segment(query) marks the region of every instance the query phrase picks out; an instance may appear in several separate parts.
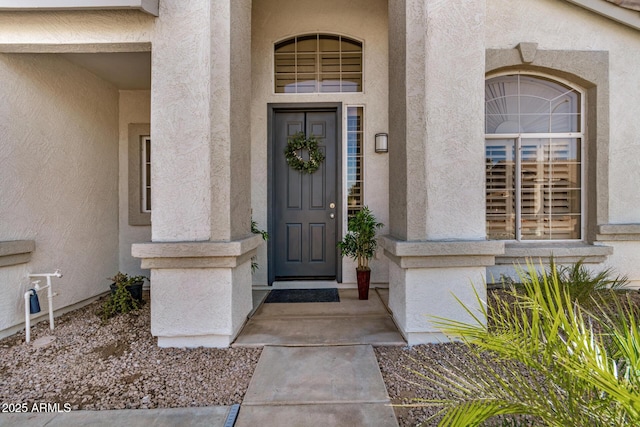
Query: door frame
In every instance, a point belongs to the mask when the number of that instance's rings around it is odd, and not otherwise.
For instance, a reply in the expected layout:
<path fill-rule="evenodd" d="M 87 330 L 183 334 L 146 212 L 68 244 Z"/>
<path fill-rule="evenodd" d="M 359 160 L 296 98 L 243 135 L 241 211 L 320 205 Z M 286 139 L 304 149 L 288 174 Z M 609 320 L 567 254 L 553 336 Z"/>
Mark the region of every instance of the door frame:
<path fill-rule="evenodd" d="M 273 165 L 273 157 L 278 154 L 283 156 L 283 153 L 274 153 L 274 143 L 273 138 L 275 117 L 277 113 L 284 112 L 334 112 L 336 116 L 336 185 L 336 203 L 340 209 L 336 209 L 336 243 L 342 239 L 343 217 L 343 173 L 342 162 L 344 145 L 342 128 L 343 122 L 341 101 L 333 103 L 271 103 L 267 104 L 268 111 L 267 120 L 267 225 L 269 233 L 273 233 L 275 227 L 273 214 L 274 208 L 274 199 L 275 195 L 273 189 L 275 171 Z M 273 238 L 267 241 L 268 255 L 268 284 L 272 285 L 275 280 L 275 257 L 277 252 Z M 336 245 L 336 279 L 337 283 L 342 283 L 342 257 Z"/>

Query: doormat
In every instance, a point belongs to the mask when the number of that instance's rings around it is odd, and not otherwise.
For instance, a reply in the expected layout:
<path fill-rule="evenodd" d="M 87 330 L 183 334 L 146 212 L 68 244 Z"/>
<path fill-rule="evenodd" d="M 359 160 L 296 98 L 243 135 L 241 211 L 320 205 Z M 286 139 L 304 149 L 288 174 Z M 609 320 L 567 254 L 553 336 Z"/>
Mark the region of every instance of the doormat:
<path fill-rule="evenodd" d="M 325 288 L 321 289 L 279 289 L 271 290 L 264 302 L 267 303 L 300 303 L 323 302 L 340 302 L 339 294 L 337 288 Z"/>

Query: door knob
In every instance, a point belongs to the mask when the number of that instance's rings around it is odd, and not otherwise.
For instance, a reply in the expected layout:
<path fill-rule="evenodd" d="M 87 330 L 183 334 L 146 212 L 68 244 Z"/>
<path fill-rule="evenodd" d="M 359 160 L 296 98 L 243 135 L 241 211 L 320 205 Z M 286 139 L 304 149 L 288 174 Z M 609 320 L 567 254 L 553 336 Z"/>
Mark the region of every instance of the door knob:
<path fill-rule="evenodd" d="M 335 214 L 333 213 L 332 213 L 328 216 L 332 219 L 336 218 L 335 217 Z"/>

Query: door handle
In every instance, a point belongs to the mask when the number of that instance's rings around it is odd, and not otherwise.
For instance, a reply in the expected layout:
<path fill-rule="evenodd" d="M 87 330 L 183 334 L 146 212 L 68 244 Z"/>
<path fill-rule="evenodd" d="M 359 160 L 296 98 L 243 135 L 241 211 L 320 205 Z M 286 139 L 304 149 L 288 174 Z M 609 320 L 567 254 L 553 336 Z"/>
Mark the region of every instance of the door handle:
<path fill-rule="evenodd" d="M 332 219 L 336 218 L 335 217 L 335 214 L 333 213 L 332 213 L 328 216 Z"/>

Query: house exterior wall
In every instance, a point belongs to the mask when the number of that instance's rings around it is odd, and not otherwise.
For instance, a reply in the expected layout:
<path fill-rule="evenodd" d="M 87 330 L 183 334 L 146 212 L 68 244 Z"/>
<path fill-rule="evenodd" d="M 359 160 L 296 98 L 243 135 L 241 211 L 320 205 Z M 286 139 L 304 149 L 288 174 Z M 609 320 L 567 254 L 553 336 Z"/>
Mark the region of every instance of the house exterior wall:
<path fill-rule="evenodd" d="M 381 132 L 388 133 L 388 71 L 387 0 L 358 0 L 346 2 L 338 0 L 319 1 L 309 0 L 254 0 L 252 6 L 252 86 L 251 121 L 252 145 L 251 174 L 252 187 L 251 192 L 253 218 L 263 230 L 267 228 L 268 193 L 267 182 L 267 104 L 272 103 L 316 103 L 343 102 L 343 113 L 349 105 L 364 106 L 365 133 L 364 138 L 365 155 L 364 164 L 364 203 L 370 207 L 378 219 L 388 226 L 388 155 L 374 153 L 374 134 Z M 310 94 L 275 94 L 273 78 L 274 68 L 273 61 L 274 43 L 299 34 L 327 33 L 343 35 L 363 42 L 364 62 L 364 89 L 362 93 Z M 372 282 L 388 283 L 388 263 L 381 250 L 378 256 L 371 264 L 372 272 Z M 258 258 L 259 269 L 254 273 L 253 284 L 258 285 L 267 285 L 267 245 L 259 247 Z M 342 264 L 343 283 L 355 284 L 355 264 L 347 257 Z M 337 203 L 343 208 L 343 223 L 340 230 L 346 230 L 346 202 L 342 200 Z M 390 140 L 388 145 L 403 144 L 400 140 Z M 343 125 L 343 140 L 347 127 Z"/>
<path fill-rule="evenodd" d="M 554 0 L 452 0 L 445 2 L 417 0 L 237 0 L 222 2 L 195 0 L 188 2 L 161 2 L 158 19 L 139 12 L 111 11 L 55 12 L 0 12 L 0 139 L 5 149 L 0 154 L 0 241 L 27 240 L 25 244 L 0 244 L 0 310 L 0 336 L 20 326 L 28 273 L 62 269 L 64 277 L 53 282 L 58 292 L 55 308 L 72 306 L 100 294 L 106 287 L 106 278 L 119 268 L 135 274 L 143 271 L 129 251 L 153 272 L 152 328 L 161 345 L 229 345 L 251 307 L 250 283 L 267 284 L 267 249 L 257 236 L 248 236 L 250 216 L 266 229 L 268 206 L 267 170 L 268 104 L 339 103 L 365 107 L 365 202 L 385 225 L 382 250 L 372 264 L 374 282 L 390 282 L 390 308 L 412 345 L 440 337 L 426 315 L 465 316 L 453 308 L 452 290 L 464 300 L 473 301 L 470 283 L 503 271 L 505 266 L 489 267 L 505 250 L 502 242 L 485 242 L 482 113 L 485 54 L 490 50 L 512 50 L 520 43 L 536 43 L 538 51 L 607 52 L 608 121 L 605 177 L 589 185 L 601 185 L 606 203 L 599 203 L 593 239 L 600 249 L 591 257 L 596 269 L 608 264 L 640 286 L 640 227 L 639 192 L 640 124 L 638 114 L 640 51 L 639 32 L 565 2 Z M 364 42 L 364 92 L 357 94 L 273 94 L 273 45 L 284 38 L 308 33 L 335 33 Z M 154 86 L 150 92 L 122 91 L 51 53 L 140 51 L 152 49 Z M 129 124 L 150 122 L 154 132 L 154 226 L 130 226 L 127 221 Z M 389 132 L 390 154 L 374 154 L 373 137 L 377 132 Z M 353 263 L 343 260 L 343 283 L 355 283 Z M 257 246 L 260 269 L 250 278 L 249 261 Z M 571 256 L 585 249 L 556 245 Z M 6 246 L 21 251 L 4 256 Z M 21 261 L 3 265 L 5 258 Z"/>
<path fill-rule="evenodd" d="M 15 326 L 24 322 L 24 293 L 30 286 L 28 273 L 48 273 L 60 268 L 64 276 L 53 280 L 54 291 L 59 294 L 54 300 L 54 310 L 66 307 L 103 293 L 108 285 L 106 279 L 118 269 L 118 193 L 117 189 L 118 175 L 118 92 L 116 88 L 56 55 L 0 54 L 0 140 L 2 144 L 0 159 L 0 241 L 33 240 L 35 244 L 30 263 L 0 268 L 0 336 L 12 333 Z"/>
<path fill-rule="evenodd" d="M 16 52 L 52 52 L 131 51 L 136 46 L 148 48 L 154 33 L 155 17 L 139 12 L 109 10 L 111 11 L 38 12 L 34 11 L 24 12 L 0 12 L 0 50 Z"/>
<path fill-rule="evenodd" d="M 604 265 L 614 267 L 617 272 L 628 275 L 634 286 L 640 286 L 640 265 L 637 261 L 637 254 L 640 250 L 640 194 L 637 190 L 637 184 L 640 180 L 640 171 L 638 160 L 640 156 L 640 122 L 636 119 L 640 111 L 637 100 L 640 96 L 640 86 L 636 71 L 640 68 L 640 55 L 634 54 L 640 51 L 640 32 L 568 3 L 546 0 L 515 2 L 508 0 L 487 0 L 487 16 L 486 37 L 487 49 L 510 49 L 522 42 L 538 43 L 537 50 L 574 51 L 603 51 L 609 54 L 609 134 L 608 167 L 605 202 L 609 206 L 601 216 L 606 221 L 597 223 L 599 227 L 613 225 L 611 229 L 598 235 L 596 244 L 611 246 L 614 250 Z M 491 270 L 496 278 L 505 271 L 504 266 Z M 592 190 L 586 187 L 587 194 Z"/>
<path fill-rule="evenodd" d="M 129 203 L 131 203 L 129 192 L 130 179 L 134 179 L 130 175 L 140 171 L 129 170 L 129 134 L 130 124 L 150 124 L 150 91 L 142 90 L 120 90 L 119 95 L 119 192 L 120 197 L 119 210 L 119 270 L 131 275 L 142 275 L 149 276 L 149 271 L 140 267 L 140 261 L 131 255 L 131 244 L 136 243 L 147 242 L 151 240 L 151 225 L 131 225 L 129 219 Z"/>
<path fill-rule="evenodd" d="M 130 265 L 126 259 L 119 259 L 119 234 L 127 232 L 119 229 L 118 206 L 118 141 L 119 105 L 117 88 L 54 54 L 68 52 L 108 52 L 149 50 L 154 28 L 154 17 L 140 12 L 112 11 L 58 11 L 0 12 L 0 95 L 0 135 L 4 156 L 0 156 L 0 218 L 0 241 L 25 240 L 36 242 L 29 262 L 0 268 L 0 282 L 4 288 L 0 300 L 0 336 L 8 335 L 23 327 L 24 317 L 23 295 L 29 284 L 28 274 L 48 272 L 60 268 L 64 276 L 53 280 L 54 290 L 59 294 L 54 300 L 54 309 L 58 314 L 83 304 L 108 289 L 107 277 Z M 47 304 L 40 304 L 45 312 Z"/>

